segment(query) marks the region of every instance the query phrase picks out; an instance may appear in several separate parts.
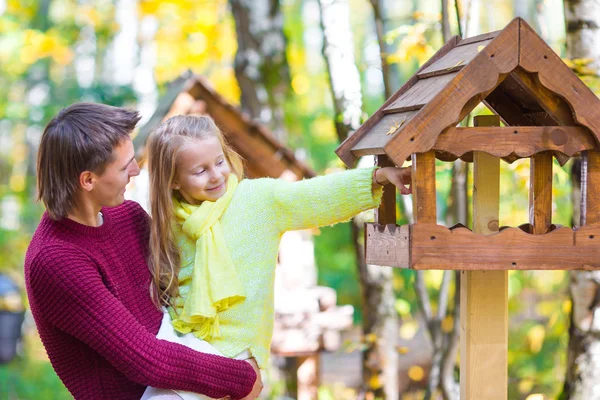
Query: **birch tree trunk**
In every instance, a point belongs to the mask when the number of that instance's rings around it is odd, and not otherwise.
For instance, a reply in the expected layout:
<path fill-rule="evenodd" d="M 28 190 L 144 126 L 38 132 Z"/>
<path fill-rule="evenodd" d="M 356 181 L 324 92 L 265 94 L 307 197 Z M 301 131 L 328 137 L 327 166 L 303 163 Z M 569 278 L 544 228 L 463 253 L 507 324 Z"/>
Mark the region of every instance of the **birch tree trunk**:
<path fill-rule="evenodd" d="M 394 306 L 395 300 L 392 283 L 393 273 L 392 269 L 365 264 L 362 244 L 359 243 L 359 228 L 354 221 L 352 227 L 363 300 L 363 333 L 365 338 L 376 338 L 368 341 L 369 346 L 363 353 L 363 396 L 370 392 L 375 398 L 398 399 L 399 395 L 398 370 L 399 357 L 395 346 L 398 334 L 398 317 Z M 359 124 L 362 105 L 360 78 L 355 62 L 351 30 L 349 23 L 349 8 L 347 0 L 319 0 L 321 23 L 324 35 L 323 53 L 327 66 L 334 106 L 336 132 L 341 143 Z"/>
<path fill-rule="evenodd" d="M 566 33 L 567 54 L 569 58 L 573 59 L 588 58 L 593 61 L 588 66 L 596 71 L 597 74 L 600 73 L 600 2 L 597 0 L 565 0 L 564 5 Z"/>
<path fill-rule="evenodd" d="M 561 399 L 589 400 L 600 399 L 600 303 L 600 271 L 572 271 L 570 275 L 570 293 L 572 302 L 571 321 L 565 382 Z M 588 66 L 600 73 L 600 3 L 596 0 L 565 0 L 564 5 L 567 35 L 567 56 L 572 59 L 589 58 L 593 60 Z M 574 193 L 579 193 L 579 179 L 574 178 Z M 586 164 L 584 159 L 581 166 L 583 176 L 586 172 Z M 585 215 L 581 212 L 581 222 L 585 222 Z M 585 192 L 585 188 L 581 188 L 581 193 Z"/>
<path fill-rule="evenodd" d="M 236 25 L 238 47 L 234 63 L 236 77 L 241 90 L 241 105 L 243 110 L 250 115 L 252 119 L 257 120 L 270 127 L 272 131 L 281 142 L 286 143 L 286 138 L 284 125 L 283 106 L 290 83 L 290 74 L 285 52 L 287 43 L 283 30 L 283 24 L 284 20 L 279 0 L 229 0 Z"/>

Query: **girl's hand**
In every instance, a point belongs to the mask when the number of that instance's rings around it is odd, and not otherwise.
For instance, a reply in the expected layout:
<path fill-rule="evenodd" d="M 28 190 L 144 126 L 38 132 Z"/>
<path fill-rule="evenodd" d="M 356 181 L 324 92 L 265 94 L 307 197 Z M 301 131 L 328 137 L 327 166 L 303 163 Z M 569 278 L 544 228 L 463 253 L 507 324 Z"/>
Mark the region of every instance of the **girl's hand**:
<path fill-rule="evenodd" d="M 401 194 L 406 195 L 412 193 L 411 184 L 411 168 L 409 167 L 400 168 L 396 167 L 386 167 L 377 169 L 373 175 L 373 184 L 379 186 L 390 184 L 394 185 L 399 189 Z"/>
<path fill-rule="evenodd" d="M 261 373 L 256 361 L 254 358 L 250 358 L 245 361 L 251 364 L 255 371 L 257 376 L 254 386 L 250 394 L 243 398 L 242 400 L 252 400 L 257 399 L 259 395 L 263 388 L 263 385 L 261 377 Z"/>

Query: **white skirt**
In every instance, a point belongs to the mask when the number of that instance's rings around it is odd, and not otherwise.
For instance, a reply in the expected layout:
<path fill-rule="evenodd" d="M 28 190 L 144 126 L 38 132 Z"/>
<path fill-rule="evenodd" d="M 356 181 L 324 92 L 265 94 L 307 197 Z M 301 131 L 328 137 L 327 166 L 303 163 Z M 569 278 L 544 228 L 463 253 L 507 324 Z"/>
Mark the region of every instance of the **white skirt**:
<path fill-rule="evenodd" d="M 199 352 L 224 356 L 218 350 L 209 343 L 196 337 L 191 333 L 179 336 L 175 333 L 169 313 L 164 309 L 163 317 L 159 331 L 156 337 L 159 339 L 181 344 Z M 212 398 L 204 395 L 191 392 L 176 390 L 151 387 L 148 386 L 140 400 L 212 400 Z M 237 359 L 245 359 L 249 358 L 249 351 L 244 351 L 234 358 Z"/>

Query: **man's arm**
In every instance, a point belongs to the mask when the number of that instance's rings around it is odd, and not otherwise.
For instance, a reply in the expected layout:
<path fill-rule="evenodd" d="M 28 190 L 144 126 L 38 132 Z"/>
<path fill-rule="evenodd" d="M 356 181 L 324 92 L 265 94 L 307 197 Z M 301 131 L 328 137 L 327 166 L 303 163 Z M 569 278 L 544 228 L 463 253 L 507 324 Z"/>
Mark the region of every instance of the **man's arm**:
<path fill-rule="evenodd" d="M 61 247 L 60 252 L 47 249 L 38 253 L 30 265 L 29 286 L 36 302 L 44 305 L 44 318 L 59 329 L 86 343 L 131 380 L 147 386 L 197 392 L 215 398 L 221 398 L 229 395 L 233 399 L 240 399 L 250 393 L 257 375 L 249 363 L 218 356 L 200 353 L 178 344 L 160 340 L 146 330 L 106 287 L 93 262 L 85 255 L 73 249 L 69 251 Z M 69 269 L 63 268 L 68 257 Z"/>

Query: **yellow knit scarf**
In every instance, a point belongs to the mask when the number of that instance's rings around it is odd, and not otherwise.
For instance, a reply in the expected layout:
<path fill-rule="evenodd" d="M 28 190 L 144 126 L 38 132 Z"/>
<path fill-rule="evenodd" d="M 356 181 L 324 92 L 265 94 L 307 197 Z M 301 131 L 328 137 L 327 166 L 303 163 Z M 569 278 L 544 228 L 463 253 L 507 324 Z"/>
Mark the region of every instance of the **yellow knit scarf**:
<path fill-rule="evenodd" d="M 214 202 L 205 201 L 199 206 L 192 205 L 173 199 L 176 222 L 181 225 L 182 231 L 193 240 L 196 244 L 192 278 L 189 284 L 189 291 L 186 299 L 176 299 L 177 317 L 173 319 L 173 325 L 176 330 L 183 333 L 193 332 L 195 336 L 205 340 L 220 337 L 218 313 L 229 308 L 245 299 L 245 295 L 225 241 L 220 222 L 220 218 L 229 205 L 238 183 L 238 178 L 232 174 L 228 178 L 226 194 Z"/>

